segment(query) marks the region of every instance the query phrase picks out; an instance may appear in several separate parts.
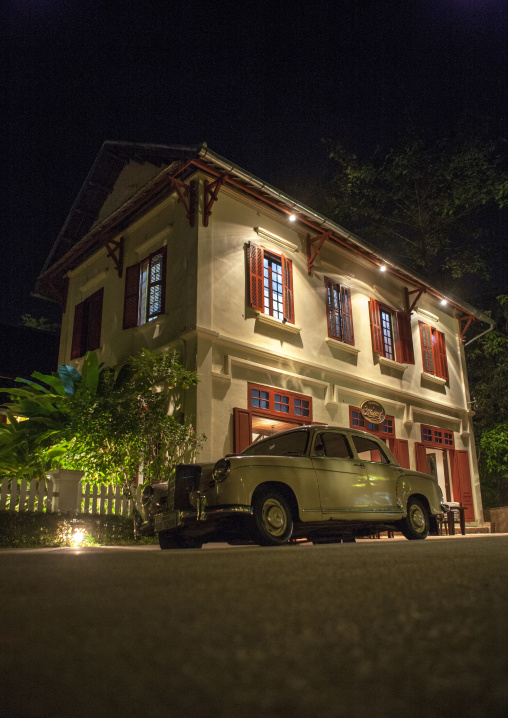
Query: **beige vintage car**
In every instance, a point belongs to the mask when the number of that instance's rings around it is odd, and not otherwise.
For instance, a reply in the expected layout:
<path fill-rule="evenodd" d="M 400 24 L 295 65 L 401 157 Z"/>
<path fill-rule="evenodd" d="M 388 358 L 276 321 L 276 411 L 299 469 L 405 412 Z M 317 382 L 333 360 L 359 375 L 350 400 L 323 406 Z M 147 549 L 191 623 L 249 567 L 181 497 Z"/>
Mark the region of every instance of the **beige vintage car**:
<path fill-rule="evenodd" d="M 437 534 L 436 516 L 446 511 L 440 486 L 430 475 L 400 467 L 385 443 L 373 435 L 357 430 L 332 426 L 312 425 L 278 433 L 251 445 L 240 454 L 222 458 L 214 464 L 179 465 L 173 482 L 146 487 L 143 494 L 145 529 L 158 531 L 160 548 L 197 548 L 210 541 L 237 543 L 253 542 L 266 546 L 278 546 L 297 539 L 306 539 L 315 543 L 338 542 L 384 530 L 398 530 L 408 539 L 424 539 L 431 533 Z"/>

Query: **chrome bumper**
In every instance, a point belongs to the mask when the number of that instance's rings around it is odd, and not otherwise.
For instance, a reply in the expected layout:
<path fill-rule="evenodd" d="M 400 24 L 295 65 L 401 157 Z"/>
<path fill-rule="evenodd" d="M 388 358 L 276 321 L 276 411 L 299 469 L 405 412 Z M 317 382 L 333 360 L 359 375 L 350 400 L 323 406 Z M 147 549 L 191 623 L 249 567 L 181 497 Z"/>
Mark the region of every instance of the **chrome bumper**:
<path fill-rule="evenodd" d="M 169 511 L 154 515 L 154 528 L 156 532 L 164 530 L 173 530 L 185 525 L 190 522 L 197 521 L 212 521 L 224 517 L 243 515 L 252 515 L 253 511 L 252 506 L 240 505 L 214 508 L 213 506 L 208 506 L 203 510 L 202 506 L 198 503 L 197 510 L 189 511 Z"/>

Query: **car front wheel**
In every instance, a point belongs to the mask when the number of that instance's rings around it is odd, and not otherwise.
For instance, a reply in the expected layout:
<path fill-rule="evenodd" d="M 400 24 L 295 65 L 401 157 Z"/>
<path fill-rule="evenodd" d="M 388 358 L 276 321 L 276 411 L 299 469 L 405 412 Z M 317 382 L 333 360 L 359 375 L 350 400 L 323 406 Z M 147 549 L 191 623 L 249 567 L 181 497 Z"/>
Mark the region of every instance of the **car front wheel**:
<path fill-rule="evenodd" d="M 275 546 L 287 543 L 292 534 L 293 528 L 293 521 L 290 507 L 284 496 L 274 491 L 268 491 L 258 494 L 255 498 L 253 504 L 254 525 L 255 541 L 261 545 L 268 546 Z"/>
<path fill-rule="evenodd" d="M 405 537 L 410 540 L 424 539 L 429 535 L 430 525 L 429 513 L 423 502 L 419 499 L 415 497 L 409 499 L 407 507 L 407 515 L 400 523 L 400 529 Z"/>

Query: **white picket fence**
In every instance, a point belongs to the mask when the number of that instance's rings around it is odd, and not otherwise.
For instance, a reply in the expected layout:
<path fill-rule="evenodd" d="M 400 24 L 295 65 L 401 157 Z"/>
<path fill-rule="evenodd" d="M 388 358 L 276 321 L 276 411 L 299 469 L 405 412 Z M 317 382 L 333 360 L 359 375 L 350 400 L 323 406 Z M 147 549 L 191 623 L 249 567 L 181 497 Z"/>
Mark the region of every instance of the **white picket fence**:
<path fill-rule="evenodd" d="M 53 512 L 53 480 L 45 482 L 34 480 L 28 482 L 25 478 L 20 481 L 3 478 L 0 490 L 0 511 L 31 512 Z M 133 512 L 133 501 L 126 498 L 123 494 L 120 486 L 106 485 L 99 486 L 81 482 L 81 505 L 76 507 L 77 512 L 88 514 L 115 515 L 128 516 Z M 135 498 L 136 505 L 140 505 L 142 487 L 137 487 Z"/>

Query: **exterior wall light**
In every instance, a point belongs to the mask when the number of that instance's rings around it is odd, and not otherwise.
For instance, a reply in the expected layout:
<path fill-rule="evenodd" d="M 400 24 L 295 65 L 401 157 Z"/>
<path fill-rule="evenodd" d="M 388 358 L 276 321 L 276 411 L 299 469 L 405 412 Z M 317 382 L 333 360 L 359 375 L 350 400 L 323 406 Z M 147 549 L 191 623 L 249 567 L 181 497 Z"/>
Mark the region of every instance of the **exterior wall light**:
<path fill-rule="evenodd" d="M 290 215 L 289 216 L 289 221 L 292 222 L 296 221 L 296 215 L 292 214 Z"/>
<path fill-rule="evenodd" d="M 447 300 L 444 298 L 442 298 L 440 303 L 441 303 L 442 307 L 443 306 L 447 305 Z"/>
<path fill-rule="evenodd" d="M 386 265 L 383 264 L 382 266 L 381 264 L 379 268 L 381 272 L 385 272 L 387 268 Z"/>

